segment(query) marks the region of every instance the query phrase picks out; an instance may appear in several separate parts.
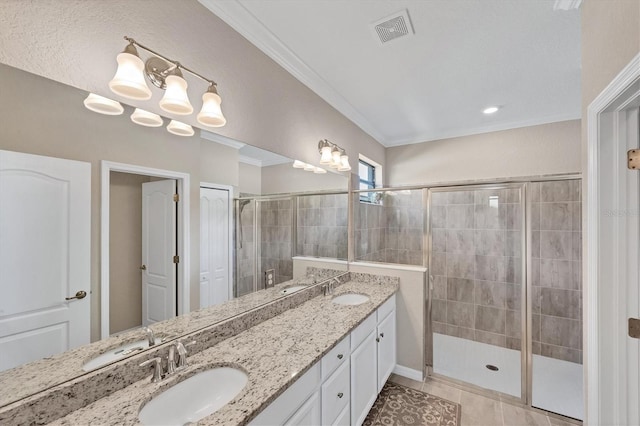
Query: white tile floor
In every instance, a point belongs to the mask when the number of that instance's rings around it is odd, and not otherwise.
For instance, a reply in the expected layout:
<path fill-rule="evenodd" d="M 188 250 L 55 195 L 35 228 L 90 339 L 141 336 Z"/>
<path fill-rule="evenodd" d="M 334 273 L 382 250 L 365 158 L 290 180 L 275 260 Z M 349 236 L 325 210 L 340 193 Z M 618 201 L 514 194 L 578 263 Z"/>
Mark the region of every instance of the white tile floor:
<path fill-rule="evenodd" d="M 502 399 L 496 392 L 490 397 L 482 395 L 469 388 L 437 379 L 427 378 L 423 383 L 392 374 L 389 380 L 398 384 L 416 389 L 461 404 L 461 426 L 572 426 L 579 425 L 583 423 L 569 419 L 564 419 L 551 413 L 546 413 L 539 410 L 534 410 L 510 400 Z"/>
<path fill-rule="evenodd" d="M 434 333 L 434 373 L 520 398 L 521 394 L 521 356 L 519 351 L 508 349 L 460 338 Z M 533 406 L 578 419 L 583 419 L 582 380 L 582 365 L 545 357 L 534 355 L 533 362 Z M 498 367 L 499 371 L 491 371 L 485 367 L 489 364 Z"/>

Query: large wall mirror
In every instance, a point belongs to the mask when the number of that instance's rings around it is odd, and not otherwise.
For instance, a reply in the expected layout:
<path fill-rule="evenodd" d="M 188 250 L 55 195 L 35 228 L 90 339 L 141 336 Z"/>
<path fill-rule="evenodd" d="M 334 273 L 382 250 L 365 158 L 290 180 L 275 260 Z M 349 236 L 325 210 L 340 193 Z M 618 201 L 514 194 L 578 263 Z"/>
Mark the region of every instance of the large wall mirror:
<path fill-rule="evenodd" d="M 19 391 L 2 392 L 0 407 L 86 373 L 101 365 L 85 367 L 86 362 L 118 343 L 125 355 L 145 350 L 148 339 L 142 327 L 150 326 L 158 337 L 172 340 L 287 294 L 270 288 L 294 279 L 293 256 L 307 256 L 346 259 L 348 173 L 331 172 L 319 174 L 292 167 L 293 160 L 198 128 L 192 137 L 181 137 L 168 133 L 164 127 L 142 127 L 129 120 L 134 108 L 124 105 L 123 115 L 108 116 L 95 113 L 82 106 L 87 92 L 0 64 L 0 115 L 3 121 L 0 140 L 0 291 L 0 383 L 5 384 L 30 367 L 38 369 L 38 379 L 22 384 Z M 196 320 L 183 321 L 181 315 L 200 309 L 205 313 Z"/>

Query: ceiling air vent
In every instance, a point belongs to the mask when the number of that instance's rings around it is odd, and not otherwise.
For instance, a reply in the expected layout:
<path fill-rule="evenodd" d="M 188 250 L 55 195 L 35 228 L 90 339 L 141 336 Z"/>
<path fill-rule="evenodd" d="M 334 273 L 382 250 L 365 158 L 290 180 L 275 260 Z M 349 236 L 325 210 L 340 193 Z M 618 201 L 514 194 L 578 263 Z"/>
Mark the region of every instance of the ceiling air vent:
<path fill-rule="evenodd" d="M 380 44 L 384 44 L 392 40 L 400 38 L 409 35 L 413 35 L 413 31 L 407 10 L 401 11 L 371 24 L 374 34 L 375 32 L 376 37 Z"/>

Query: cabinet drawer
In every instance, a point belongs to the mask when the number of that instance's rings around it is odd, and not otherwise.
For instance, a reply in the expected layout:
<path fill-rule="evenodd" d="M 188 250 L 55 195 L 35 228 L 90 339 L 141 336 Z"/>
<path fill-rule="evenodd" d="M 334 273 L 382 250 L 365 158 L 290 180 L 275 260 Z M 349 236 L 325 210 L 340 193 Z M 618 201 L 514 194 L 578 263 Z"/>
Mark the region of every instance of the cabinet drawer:
<path fill-rule="evenodd" d="M 320 363 L 318 362 L 308 371 L 294 383 L 281 395 L 272 403 L 263 410 L 254 420 L 249 423 L 252 425 L 282 425 L 307 399 L 317 388 L 321 379 Z"/>
<path fill-rule="evenodd" d="M 323 383 L 322 388 L 322 423 L 328 425 L 333 424 L 345 407 L 349 407 L 350 397 L 350 362 L 346 361 L 338 368 L 332 376 Z"/>
<path fill-rule="evenodd" d="M 334 372 L 336 368 L 349 359 L 350 353 L 350 336 L 348 335 L 321 359 L 322 375 L 322 380 L 324 380 L 330 376 Z"/>
<path fill-rule="evenodd" d="M 371 332 L 375 330 L 376 326 L 376 314 L 374 313 L 367 318 L 357 327 L 352 331 L 351 336 L 351 352 L 353 352 Z"/>
<path fill-rule="evenodd" d="M 385 302 L 377 309 L 377 322 L 379 323 L 391 312 L 395 309 L 396 305 L 396 295 L 394 294 Z"/>

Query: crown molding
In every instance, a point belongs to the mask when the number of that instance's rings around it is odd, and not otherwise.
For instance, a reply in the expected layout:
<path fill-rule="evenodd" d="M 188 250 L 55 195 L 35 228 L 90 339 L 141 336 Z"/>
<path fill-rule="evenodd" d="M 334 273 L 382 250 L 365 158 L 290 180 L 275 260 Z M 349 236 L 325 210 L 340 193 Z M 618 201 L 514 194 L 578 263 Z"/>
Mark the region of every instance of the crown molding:
<path fill-rule="evenodd" d="M 245 143 L 237 141 L 237 140 L 224 136 L 211 132 L 203 130 L 200 130 L 200 138 L 204 139 L 224 145 L 228 146 L 235 149 L 240 149 L 246 145 Z"/>
<path fill-rule="evenodd" d="M 424 134 L 420 137 L 416 138 L 400 139 L 396 140 L 385 145 L 387 148 L 392 147 L 430 142 L 439 140 L 455 138 L 508 130 L 521 128 L 566 121 L 581 119 L 581 113 L 574 114 L 563 114 L 552 116 L 537 118 L 529 120 L 511 122 L 465 129 L 461 129 L 456 131 L 433 133 Z"/>
<path fill-rule="evenodd" d="M 282 67 L 334 108 L 382 145 L 387 146 L 387 141 L 382 133 L 327 82 L 290 49 L 287 47 L 248 10 L 239 1 L 199 0 L 201 4 L 211 11 Z"/>
<path fill-rule="evenodd" d="M 258 167 L 263 167 L 263 162 L 260 160 L 251 157 L 240 155 L 238 157 L 238 162 Z"/>

